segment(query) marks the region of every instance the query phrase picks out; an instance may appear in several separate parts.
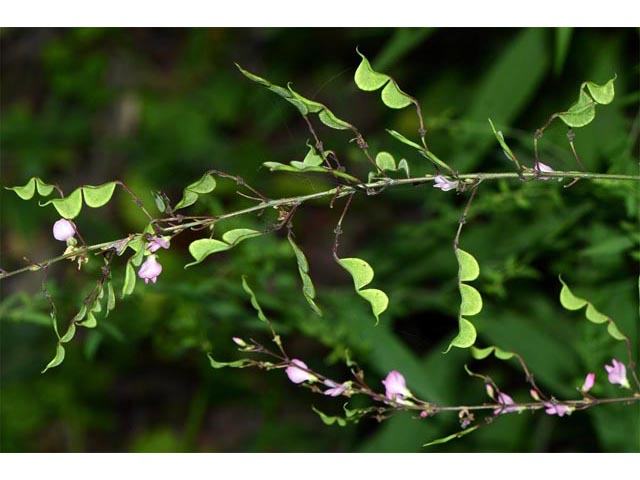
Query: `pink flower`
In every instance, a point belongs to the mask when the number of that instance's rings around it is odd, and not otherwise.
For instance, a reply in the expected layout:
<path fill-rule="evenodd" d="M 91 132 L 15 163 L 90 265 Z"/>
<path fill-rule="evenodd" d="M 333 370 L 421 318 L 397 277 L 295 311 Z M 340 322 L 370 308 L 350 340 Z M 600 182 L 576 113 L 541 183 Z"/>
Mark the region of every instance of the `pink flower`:
<path fill-rule="evenodd" d="M 623 363 L 619 362 L 615 359 L 612 359 L 612 366 L 606 365 L 605 364 L 605 368 L 608 373 L 608 379 L 610 383 L 614 384 L 618 384 L 626 388 L 631 388 L 627 378 L 626 373 L 626 368 Z"/>
<path fill-rule="evenodd" d="M 490 398 L 494 399 L 494 395 L 495 393 L 493 388 L 492 385 L 488 384 L 485 384 L 485 387 L 487 394 Z"/>
<path fill-rule="evenodd" d="M 518 407 L 513 406 L 515 402 L 509 395 L 503 392 L 498 392 L 497 402 L 502 406 L 494 411 L 494 415 L 497 415 L 505 413 L 510 413 L 518 411 Z"/>
<path fill-rule="evenodd" d="M 156 283 L 157 278 L 162 271 L 162 267 L 160 263 L 156 260 L 156 255 L 150 255 L 147 259 L 141 266 L 138 272 L 138 276 L 143 279 L 144 279 L 146 284 L 150 280 L 154 283 Z"/>
<path fill-rule="evenodd" d="M 284 370 L 290 380 L 294 383 L 298 384 L 307 381 L 313 382 L 318 381 L 316 377 L 307 371 L 308 369 L 307 365 L 300 360 L 296 359 L 292 359 L 289 366 Z"/>
<path fill-rule="evenodd" d="M 241 347 L 245 347 L 247 346 L 246 342 L 242 339 L 238 337 L 232 337 L 233 342 L 237 344 L 237 345 Z"/>
<path fill-rule="evenodd" d="M 554 169 L 553 169 L 549 166 L 541 162 L 536 162 L 534 169 L 535 172 L 539 174 L 543 172 L 550 172 L 548 173 L 554 172 Z M 539 178 L 542 180 L 550 180 L 553 178 L 549 177 L 540 176 Z"/>
<path fill-rule="evenodd" d="M 549 415 L 555 415 L 557 414 L 560 418 L 566 414 L 570 416 L 573 410 L 570 406 L 561 404 L 555 404 L 548 402 L 543 402 L 543 404 L 546 408 L 545 412 Z"/>
<path fill-rule="evenodd" d="M 64 219 L 60 219 L 54 223 L 53 228 L 53 235 L 56 240 L 62 241 L 66 241 L 69 239 L 74 237 L 75 233 L 75 229 L 72 223 L 68 220 Z"/>
<path fill-rule="evenodd" d="M 444 176 L 439 174 L 434 179 L 434 187 L 442 190 L 443 191 L 447 191 L 458 188 L 458 182 L 451 181 L 447 180 Z"/>
<path fill-rule="evenodd" d="M 349 386 L 347 382 L 340 384 L 338 384 L 328 379 L 322 383 L 330 388 L 324 391 L 323 394 L 335 397 L 342 395 L 346 391 Z"/>
<path fill-rule="evenodd" d="M 593 387 L 595 379 L 595 373 L 588 373 L 586 377 L 583 385 L 580 389 L 581 393 L 585 393 L 587 392 Z"/>
<path fill-rule="evenodd" d="M 148 248 L 150 252 L 154 253 L 155 252 L 161 248 L 168 249 L 170 245 L 170 242 L 164 238 L 160 237 L 154 236 L 148 244 Z"/>
<path fill-rule="evenodd" d="M 399 401 L 406 397 L 410 397 L 412 396 L 411 392 L 407 389 L 405 378 L 400 372 L 394 370 L 389 372 L 386 378 L 382 382 L 386 389 L 385 396 L 390 400 L 395 401 Z"/>
<path fill-rule="evenodd" d="M 530 394 L 533 399 L 537 401 L 540 401 L 540 397 L 538 393 L 535 389 L 530 389 Z"/>

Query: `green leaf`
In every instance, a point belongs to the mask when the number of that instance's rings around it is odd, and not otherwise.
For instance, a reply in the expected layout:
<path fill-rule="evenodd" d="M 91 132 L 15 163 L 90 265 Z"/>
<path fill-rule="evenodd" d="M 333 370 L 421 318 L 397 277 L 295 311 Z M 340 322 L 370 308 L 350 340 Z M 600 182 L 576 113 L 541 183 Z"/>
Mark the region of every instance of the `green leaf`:
<path fill-rule="evenodd" d="M 617 340 L 622 341 L 628 340 L 627 339 L 627 337 L 620 331 L 615 323 L 611 321 L 608 326 L 607 330 L 610 336 Z"/>
<path fill-rule="evenodd" d="M 88 328 L 95 328 L 97 325 L 97 321 L 93 313 L 94 312 L 88 312 L 85 320 L 81 322 L 78 323 L 78 325 Z"/>
<path fill-rule="evenodd" d="M 398 166 L 397 170 L 404 170 L 408 179 L 410 177 L 410 173 L 409 166 L 406 160 L 407 159 L 401 159 L 399 163 L 398 162 Z"/>
<path fill-rule="evenodd" d="M 377 90 L 383 86 L 390 80 L 390 77 L 384 74 L 376 72 L 372 68 L 368 59 L 357 49 L 355 50 L 361 58 L 361 62 L 356 70 L 354 77 L 354 80 L 359 89 L 366 91 L 373 91 Z"/>
<path fill-rule="evenodd" d="M 288 234 L 288 239 L 296 258 L 300 277 L 303 285 L 303 295 L 314 312 L 320 316 L 322 316 L 322 312 L 314 300 L 316 295 L 315 288 L 309 275 L 309 266 L 308 261 L 304 253 L 295 242 L 293 239 L 292 234 Z"/>
<path fill-rule="evenodd" d="M 554 70 L 556 74 L 560 73 L 565 62 L 568 51 L 573 31 L 573 27 L 560 27 L 554 29 L 555 37 L 555 47 Z"/>
<path fill-rule="evenodd" d="M 341 130 L 353 129 L 353 126 L 347 122 L 336 117 L 333 112 L 325 108 L 318 115 L 321 122 L 327 126 L 334 129 Z"/>
<path fill-rule="evenodd" d="M 388 129 L 386 129 L 387 132 L 396 139 L 401 142 L 407 145 L 419 150 L 423 150 L 423 147 L 416 143 L 408 139 L 398 132 L 394 130 Z"/>
<path fill-rule="evenodd" d="M 452 347 L 463 348 L 468 348 L 474 345 L 475 341 L 477 337 L 477 333 L 475 328 L 473 324 L 468 320 L 460 316 L 459 319 L 459 331 L 456 337 L 453 339 L 444 353 L 447 353 Z"/>
<path fill-rule="evenodd" d="M 121 299 L 130 294 L 134 291 L 136 280 L 136 275 L 134 267 L 132 264 L 131 260 L 129 260 L 126 265 L 125 276 L 122 292 Z"/>
<path fill-rule="evenodd" d="M 76 331 L 76 327 L 75 322 L 72 322 L 69 326 L 68 330 L 67 331 L 60 339 L 60 343 L 67 343 L 72 340 L 74 336 Z"/>
<path fill-rule="evenodd" d="M 222 240 L 228 244 L 232 247 L 236 245 L 242 241 L 259 236 L 263 234 L 263 232 L 251 229 L 243 228 L 231 230 L 223 234 Z"/>
<path fill-rule="evenodd" d="M 354 183 L 361 183 L 359 179 L 350 175 L 340 171 L 319 166 L 316 167 L 312 166 L 303 166 L 301 162 L 294 161 L 290 163 L 298 166 L 291 166 L 276 162 L 264 162 L 263 165 L 273 171 L 283 171 L 297 173 L 312 172 L 316 172 L 330 174 L 336 177 L 342 178 Z"/>
<path fill-rule="evenodd" d="M 561 120 L 570 127 L 582 127 L 590 123 L 595 117 L 595 103 L 584 90 L 581 89 L 578 101 L 565 112 L 561 113 L 558 115 Z"/>
<path fill-rule="evenodd" d="M 65 355 L 65 350 L 63 346 L 59 343 L 56 348 L 56 353 L 54 357 L 45 368 L 41 373 L 45 373 L 46 371 L 59 365 L 63 362 Z"/>
<path fill-rule="evenodd" d="M 584 82 L 591 95 L 596 102 L 603 105 L 610 104 L 614 100 L 615 94 L 614 83 L 617 77 L 615 76 L 609 80 L 602 86 L 590 81 Z"/>
<path fill-rule="evenodd" d="M 313 146 L 309 145 L 309 150 L 304 159 L 303 162 L 294 161 L 290 162 L 293 167 L 303 170 L 307 167 L 316 167 L 320 166 L 323 162 L 323 158 L 318 154 Z M 274 162 L 265 162 L 268 163 L 276 163 Z"/>
<path fill-rule="evenodd" d="M 160 213 L 164 213 L 166 210 L 166 205 L 162 195 L 159 194 L 159 192 L 152 191 L 151 193 L 154 199 L 156 207 Z"/>
<path fill-rule="evenodd" d="M 230 249 L 232 247 L 227 243 L 219 240 L 206 238 L 204 239 L 199 239 L 192 242 L 189 246 L 189 251 L 196 261 L 185 265 L 185 268 L 201 263 L 206 257 L 212 254 Z"/>
<path fill-rule="evenodd" d="M 412 103 L 412 97 L 408 96 L 406 93 L 402 92 L 395 82 L 396 81 L 391 80 L 384 88 L 382 91 L 381 96 L 383 103 L 390 108 L 399 109 L 404 108 Z"/>
<path fill-rule="evenodd" d="M 116 304 L 116 298 L 113 286 L 111 281 L 108 281 L 107 284 L 107 316 L 110 311 L 114 309 Z"/>
<path fill-rule="evenodd" d="M 245 291 L 250 295 L 251 304 L 256 311 L 260 320 L 266 324 L 270 324 L 269 320 L 268 320 L 263 311 L 253 291 L 248 284 L 246 280 L 246 276 L 244 274 L 242 277 L 242 286 Z"/>
<path fill-rule="evenodd" d="M 111 182 L 98 186 L 91 186 L 89 185 L 81 187 L 86 205 L 92 208 L 96 208 L 101 207 L 110 201 L 116 186 L 116 182 Z"/>
<path fill-rule="evenodd" d="M 481 360 L 486 358 L 494 352 L 495 357 L 501 360 L 507 360 L 512 358 L 515 354 L 512 352 L 505 351 L 495 346 L 491 346 L 483 349 L 480 349 L 476 347 L 471 347 L 470 349 L 472 356 L 476 359 Z"/>
<path fill-rule="evenodd" d="M 505 154 L 511 161 L 515 161 L 515 156 L 509 147 L 505 142 L 504 137 L 501 131 L 496 131 L 496 130 L 492 121 L 490 118 L 488 118 L 491 128 L 494 134 Z"/>
<path fill-rule="evenodd" d="M 370 283 L 374 277 L 374 272 L 370 265 L 365 261 L 359 258 L 346 258 L 342 259 L 338 259 L 338 263 L 351 274 L 354 282 L 355 289 L 357 293 L 371 304 L 372 309 L 377 324 L 379 320 L 379 315 L 387 309 L 389 301 L 388 297 L 383 291 L 376 289 L 372 289 L 362 290 L 362 288 Z"/>
<path fill-rule="evenodd" d="M 377 154 L 375 161 L 377 165 L 381 170 L 385 170 L 394 171 L 396 170 L 396 163 L 394 158 L 389 152 L 382 151 Z"/>
<path fill-rule="evenodd" d="M 206 173 L 197 181 L 189 185 L 184 189 L 182 198 L 174 208 L 175 210 L 188 207 L 194 204 L 197 200 L 200 194 L 204 194 L 212 192 L 216 187 L 216 180 L 210 173 Z"/>
<path fill-rule="evenodd" d="M 476 425 L 471 427 L 453 434 L 424 444 L 423 447 L 426 447 L 434 445 L 446 443 L 452 440 L 460 438 L 476 430 L 481 425 Z"/>
<path fill-rule="evenodd" d="M 24 186 L 4 187 L 8 190 L 13 190 L 21 199 L 26 200 L 32 199 L 37 189 L 38 194 L 45 197 L 49 195 L 53 190 L 55 186 L 44 183 L 39 177 L 32 177 Z"/>
<path fill-rule="evenodd" d="M 473 287 L 462 282 L 460 285 L 460 291 L 462 299 L 460 307 L 460 315 L 469 316 L 477 315 L 482 309 L 482 298 L 479 292 Z"/>
<path fill-rule="evenodd" d="M 607 316 L 601 313 L 590 303 L 588 303 L 587 308 L 585 314 L 586 318 L 590 321 L 597 324 L 605 323 L 610 320 Z"/>
<path fill-rule="evenodd" d="M 214 359 L 211 353 L 207 353 L 207 357 L 209 358 L 210 364 L 212 368 L 217 369 L 228 367 L 233 368 L 244 368 L 254 363 L 249 359 L 241 359 L 236 361 L 228 362 L 219 362 Z"/>
<path fill-rule="evenodd" d="M 312 406 L 312 410 L 317 414 L 318 414 L 322 421 L 325 425 L 330 426 L 336 423 L 338 426 L 343 427 L 347 425 L 347 421 L 345 418 L 338 416 L 329 416 Z"/>
<path fill-rule="evenodd" d="M 82 195 L 81 190 L 79 187 L 67 197 L 63 198 L 50 200 L 40 206 L 45 206 L 53 203 L 53 205 L 61 216 L 66 219 L 73 219 L 80 213 L 82 206 Z"/>
<path fill-rule="evenodd" d="M 574 295 L 571 291 L 566 283 L 560 278 L 559 279 L 563 286 L 560 293 L 560 300 L 561 304 L 565 309 L 570 310 L 578 310 L 584 307 L 587 303 L 587 301 Z"/>
<path fill-rule="evenodd" d="M 459 265 L 459 279 L 461 282 L 472 281 L 477 279 L 480 273 L 479 265 L 474 256 L 463 250 L 458 248 L 456 250 L 456 254 Z"/>

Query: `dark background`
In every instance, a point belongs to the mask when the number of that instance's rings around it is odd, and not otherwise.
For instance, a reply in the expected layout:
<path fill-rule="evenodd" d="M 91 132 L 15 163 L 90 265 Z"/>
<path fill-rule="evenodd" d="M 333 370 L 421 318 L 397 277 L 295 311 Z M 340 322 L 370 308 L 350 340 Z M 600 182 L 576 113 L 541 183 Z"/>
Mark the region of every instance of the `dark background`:
<path fill-rule="evenodd" d="M 387 127 L 416 139 L 415 110 L 387 110 L 376 93 L 359 92 L 352 81 L 360 50 L 423 104 L 430 148 L 460 172 L 511 170 L 485 120 L 491 117 L 525 165 L 532 166 L 533 133 L 553 113 L 572 105 L 584 80 L 603 83 L 617 73 L 615 103 L 598 108 L 594 123 L 576 131 L 576 147 L 588 171 L 638 174 L 639 31 L 632 29 L 246 29 L 1 29 L 1 185 L 22 185 L 33 175 L 71 191 L 78 186 L 122 179 L 153 209 L 151 191 L 164 190 L 175 203 L 185 186 L 211 167 L 239 175 L 274 199 L 333 187 L 330 179 L 272 172 L 260 167 L 263 162 L 302 160 L 310 134 L 294 107 L 240 75 L 233 62 L 282 86 L 291 81 L 298 92 L 324 103 L 363 133 L 374 153 L 384 150 L 409 161 L 414 177 L 433 172 L 424 159 L 386 134 Z M 402 414 L 381 424 L 371 419 L 346 428 L 324 426 L 310 406 L 338 415 L 343 402 L 294 387 L 281 371 L 211 370 L 205 352 L 221 360 L 237 358 L 231 336 L 269 340 L 239 284 L 245 273 L 291 354 L 319 371 L 346 380 L 345 347 L 365 370 L 370 384 L 376 386 L 391 368 L 401 370 L 416 395 L 448 405 L 486 402 L 482 381 L 466 376 L 462 365 L 490 375 L 517 400 L 527 401 L 528 389 L 518 365 L 489 360 L 476 363 L 461 349 L 441 355 L 457 329 L 456 263 L 451 244 L 466 197 L 424 186 L 395 188 L 374 197 L 356 196 L 343 226 L 341 255 L 365 258 L 377 272 L 372 286 L 386 290 L 392 302 L 376 328 L 367 304 L 355 294 L 350 278 L 331 259 L 333 229 L 341 211 L 322 201 L 304 205 L 293 220 L 296 239 L 307 255 L 324 317 L 314 316 L 301 294 L 295 261 L 282 233 L 259 237 L 186 271 L 188 243 L 203 233 L 184 233 L 160 256 L 164 269 L 156 285 L 141 285 L 92 331 L 82 330 L 69 346 L 64 365 L 40 375 L 55 346 L 39 273 L 23 274 L 2 282 L 0 436 L 1 451 L 150 451 L 343 452 L 423 451 L 421 444 L 459 429 L 454 414 L 423 421 Z M 629 184 L 581 181 L 567 190 L 556 182 L 503 181 L 483 184 L 460 243 L 480 261 L 484 310 L 475 319 L 481 346 L 494 344 L 522 353 L 543 389 L 561 399 L 576 399 L 586 372 L 596 371 L 595 396 L 616 396 L 624 393 L 607 382 L 603 364 L 626 359 L 624 346 L 578 312 L 567 312 L 558 304 L 559 276 L 611 317 L 638 345 L 638 188 Z M 640 451 L 639 407 L 611 405 L 561 418 L 538 414 L 508 415 L 466 438 L 427 451 Z M 50 232 L 57 213 L 2 189 L 1 267 L 8 270 L 63 253 Z M 121 191 L 100 210 L 85 209 L 76 222 L 89 244 L 110 240 L 143 230 L 146 219 Z M 91 262 L 80 274 L 66 261 L 50 268 L 48 284 L 62 322 L 73 316 L 99 272 Z M 336 151 L 351 172 L 365 178 L 369 167 L 348 134 L 316 125 L 326 147 Z M 213 215 L 252 204 L 235 194 L 234 182 L 223 180 L 189 212 Z M 541 139 L 542 161 L 559 170 L 575 169 L 562 124 L 556 124 Z M 265 228 L 274 222 L 273 215 L 228 221 L 227 227 Z M 117 288 L 124 278 L 124 258 L 113 268 Z"/>

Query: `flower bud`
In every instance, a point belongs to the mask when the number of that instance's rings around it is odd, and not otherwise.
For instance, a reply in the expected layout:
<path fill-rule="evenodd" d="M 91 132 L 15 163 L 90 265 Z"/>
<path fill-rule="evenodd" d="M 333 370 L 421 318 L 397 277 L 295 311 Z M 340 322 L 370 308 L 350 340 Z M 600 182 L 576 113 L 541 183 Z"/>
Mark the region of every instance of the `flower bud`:
<path fill-rule="evenodd" d="M 56 240 L 62 241 L 66 241 L 74 237 L 75 233 L 75 229 L 73 225 L 69 220 L 65 219 L 60 219 L 54 223 L 53 228 L 53 235 Z"/>

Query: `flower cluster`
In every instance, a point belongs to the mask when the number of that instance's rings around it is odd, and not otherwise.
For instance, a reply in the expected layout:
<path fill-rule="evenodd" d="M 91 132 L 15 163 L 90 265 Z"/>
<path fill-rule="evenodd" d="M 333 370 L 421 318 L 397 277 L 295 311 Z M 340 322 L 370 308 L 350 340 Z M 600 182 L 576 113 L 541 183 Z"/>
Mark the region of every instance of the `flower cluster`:
<path fill-rule="evenodd" d="M 158 277 L 162 271 L 162 265 L 158 262 L 157 257 L 154 253 L 161 248 L 168 249 L 170 245 L 169 241 L 166 238 L 153 236 L 147 245 L 147 249 L 151 252 L 147 259 L 141 266 L 137 275 L 147 283 L 151 280 L 155 284 Z"/>

